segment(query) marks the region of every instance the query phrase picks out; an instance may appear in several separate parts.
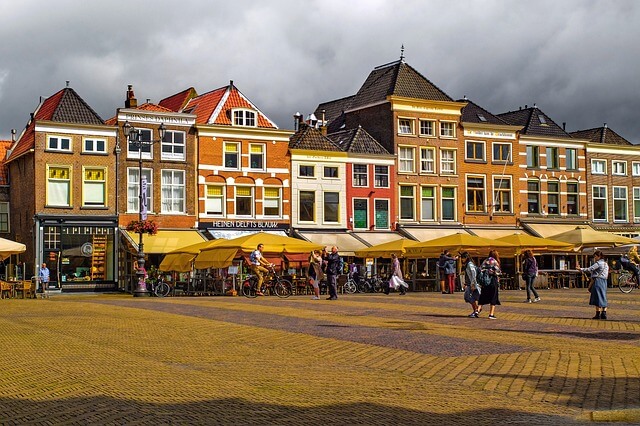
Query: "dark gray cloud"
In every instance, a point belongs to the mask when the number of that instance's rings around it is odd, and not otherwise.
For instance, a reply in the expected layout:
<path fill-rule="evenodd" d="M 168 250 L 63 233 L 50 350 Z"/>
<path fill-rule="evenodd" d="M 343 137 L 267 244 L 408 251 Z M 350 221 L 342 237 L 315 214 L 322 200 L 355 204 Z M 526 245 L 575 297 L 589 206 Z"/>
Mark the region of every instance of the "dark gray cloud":
<path fill-rule="evenodd" d="M 640 80 L 638 76 L 640 57 L 640 4 L 634 0 L 545 0 L 533 2 L 498 0 L 468 1 L 315 0 L 226 1 L 167 0 L 90 2 L 76 0 L 0 2 L 0 38 L 0 137 L 9 138 L 11 128 L 22 129 L 41 96 L 49 96 L 65 86 L 65 80 L 105 119 L 114 115 L 117 107 L 123 106 L 126 84 L 133 84 L 138 99 L 156 101 L 193 85 L 200 94 L 235 81 L 237 87 L 282 128 L 291 128 L 296 110 L 308 115 L 318 103 L 355 93 L 373 67 L 398 59 L 403 43 L 407 62 L 455 99 L 465 96 L 496 114 L 535 103 L 558 123 L 566 122 L 569 131 L 601 126 L 604 122 L 631 142 L 640 143 Z"/>

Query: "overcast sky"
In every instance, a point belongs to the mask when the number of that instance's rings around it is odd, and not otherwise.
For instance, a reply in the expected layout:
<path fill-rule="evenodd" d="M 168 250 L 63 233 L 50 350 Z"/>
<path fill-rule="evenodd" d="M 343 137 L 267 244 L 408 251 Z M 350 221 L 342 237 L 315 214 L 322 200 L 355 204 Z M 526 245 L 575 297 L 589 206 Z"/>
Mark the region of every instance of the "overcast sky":
<path fill-rule="evenodd" d="M 633 143 L 640 143 L 640 2 L 633 0 L 508 0 L 457 1 L 325 0 L 213 1 L 123 0 L 97 1 L 77 0 L 0 0 L 0 138 L 9 139 L 12 127 L 21 131 L 42 96 L 48 97 L 65 86 L 65 80 L 104 119 L 114 116 L 117 107 L 123 107 L 127 84 L 133 84 L 139 102 L 156 101 L 192 86 L 201 94 L 228 84 L 229 80 L 281 128 L 292 129 L 294 113 L 310 114 L 320 102 L 355 94 L 373 67 L 399 59 L 401 44 L 405 46 L 405 61 L 456 100 L 465 96 L 495 114 L 535 104 L 560 125 L 566 121 L 568 132 L 607 125 Z"/>

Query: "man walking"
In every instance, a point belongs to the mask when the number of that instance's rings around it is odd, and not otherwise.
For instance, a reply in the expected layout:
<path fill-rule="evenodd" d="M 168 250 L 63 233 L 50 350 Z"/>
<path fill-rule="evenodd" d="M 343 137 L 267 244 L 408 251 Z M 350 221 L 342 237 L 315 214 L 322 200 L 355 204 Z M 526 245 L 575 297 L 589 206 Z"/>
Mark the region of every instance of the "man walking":
<path fill-rule="evenodd" d="M 331 253 L 327 254 L 325 259 L 327 263 L 326 271 L 329 296 L 326 300 L 337 300 L 337 279 L 340 272 L 340 258 L 337 247 L 333 246 L 331 249 Z"/>
<path fill-rule="evenodd" d="M 39 277 L 41 285 L 41 288 L 44 292 L 44 290 L 48 289 L 50 278 L 50 272 L 48 268 L 47 267 L 46 263 L 42 263 L 39 273 Z"/>

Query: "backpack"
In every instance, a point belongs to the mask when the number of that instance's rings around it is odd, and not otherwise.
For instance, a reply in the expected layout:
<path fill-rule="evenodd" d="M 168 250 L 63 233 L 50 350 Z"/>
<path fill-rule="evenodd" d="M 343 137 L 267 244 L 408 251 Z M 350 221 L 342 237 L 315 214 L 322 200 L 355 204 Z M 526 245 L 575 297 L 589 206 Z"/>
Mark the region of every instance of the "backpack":
<path fill-rule="evenodd" d="M 478 284 L 482 287 L 486 287 L 492 285 L 492 280 L 487 269 L 482 269 L 477 266 L 476 267 L 476 280 Z"/>

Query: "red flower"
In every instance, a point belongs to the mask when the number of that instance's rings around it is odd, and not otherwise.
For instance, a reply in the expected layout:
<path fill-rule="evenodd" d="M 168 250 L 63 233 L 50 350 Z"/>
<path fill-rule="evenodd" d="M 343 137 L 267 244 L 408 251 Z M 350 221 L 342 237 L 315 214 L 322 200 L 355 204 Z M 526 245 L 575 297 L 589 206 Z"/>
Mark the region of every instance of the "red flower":
<path fill-rule="evenodd" d="M 144 234 L 155 235 L 158 231 L 158 225 L 151 220 L 142 220 L 144 221 L 137 220 L 133 220 L 126 226 L 126 230 L 129 231 L 140 234 Z"/>

